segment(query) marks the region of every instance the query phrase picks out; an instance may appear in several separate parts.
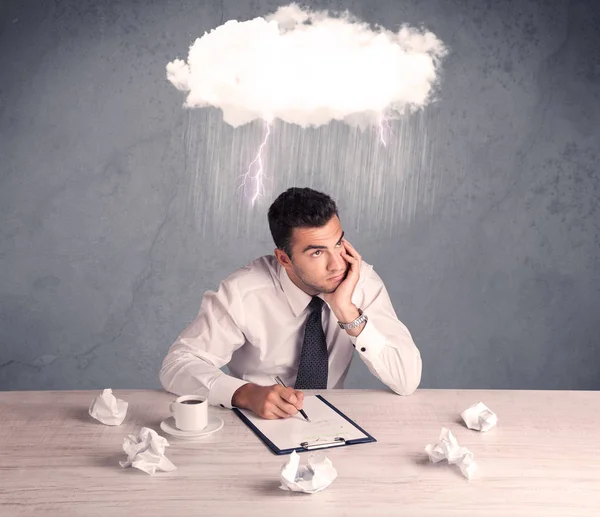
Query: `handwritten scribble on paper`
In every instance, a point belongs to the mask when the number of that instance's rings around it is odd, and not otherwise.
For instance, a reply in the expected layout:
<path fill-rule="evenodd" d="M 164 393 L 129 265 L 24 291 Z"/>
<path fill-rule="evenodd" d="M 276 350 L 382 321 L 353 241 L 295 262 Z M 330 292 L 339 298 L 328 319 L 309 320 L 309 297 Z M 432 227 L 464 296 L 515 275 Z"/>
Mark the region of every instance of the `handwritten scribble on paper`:
<path fill-rule="evenodd" d="M 342 437 L 346 439 L 348 433 L 344 425 L 337 423 L 333 423 L 327 420 L 321 420 L 317 421 L 311 421 L 311 423 L 306 422 L 306 433 L 300 438 L 301 442 L 307 441 L 308 442 L 330 441 L 338 437 Z"/>

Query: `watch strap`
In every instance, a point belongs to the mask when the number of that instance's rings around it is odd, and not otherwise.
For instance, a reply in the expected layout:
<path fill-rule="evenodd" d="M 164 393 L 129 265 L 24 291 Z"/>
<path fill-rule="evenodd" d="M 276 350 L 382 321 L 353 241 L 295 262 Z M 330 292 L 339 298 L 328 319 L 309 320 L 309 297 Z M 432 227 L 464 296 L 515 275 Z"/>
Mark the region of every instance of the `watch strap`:
<path fill-rule="evenodd" d="M 355 328 L 359 326 L 363 323 L 368 321 L 368 319 L 367 315 L 363 313 L 363 312 L 360 308 L 358 309 L 359 315 L 356 319 L 351 322 L 347 323 L 345 323 L 338 321 L 338 325 L 344 330 L 347 330 Z"/>

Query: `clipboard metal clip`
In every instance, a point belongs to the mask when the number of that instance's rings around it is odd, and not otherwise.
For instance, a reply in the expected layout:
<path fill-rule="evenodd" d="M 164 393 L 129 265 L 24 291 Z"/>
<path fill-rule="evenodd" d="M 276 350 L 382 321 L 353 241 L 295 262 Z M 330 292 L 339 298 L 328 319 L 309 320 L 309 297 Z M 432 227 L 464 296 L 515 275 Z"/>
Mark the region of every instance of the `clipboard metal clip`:
<path fill-rule="evenodd" d="M 299 445 L 306 450 L 310 450 L 328 447 L 333 447 L 347 444 L 345 438 L 341 437 L 336 437 L 333 441 L 323 442 L 319 441 L 315 442 L 303 442 Z"/>

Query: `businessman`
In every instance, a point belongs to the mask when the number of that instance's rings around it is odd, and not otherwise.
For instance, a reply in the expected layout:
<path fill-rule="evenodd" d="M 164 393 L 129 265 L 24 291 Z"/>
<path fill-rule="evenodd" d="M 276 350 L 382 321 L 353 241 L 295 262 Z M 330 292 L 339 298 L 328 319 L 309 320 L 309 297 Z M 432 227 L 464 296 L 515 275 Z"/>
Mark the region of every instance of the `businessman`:
<path fill-rule="evenodd" d="M 410 395 L 419 386 L 422 365 L 420 354 L 406 326 L 398 319 L 382 280 L 344 236 L 335 202 L 327 195 L 308 188 L 290 188 L 279 196 L 269 208 L 268 222 L 275 245 L 274 254 L 260 257 L 223 280 L 216 291 L 206 291 L 198 315 L 170 347 L 160 371 L 160 380 L 165 389 L 176 394 L 199 394 L 207 397 L 210 405 L 245 408 L 266 419 L 287 418 L 302 408 L 304 389 L 342 388 L 355 350 L 373 374 L 399 395 Z M 275 383 L 275 376 L 281 377 L 287 387 Z M 227 364 L 230 376 L 220 370 Z"/>

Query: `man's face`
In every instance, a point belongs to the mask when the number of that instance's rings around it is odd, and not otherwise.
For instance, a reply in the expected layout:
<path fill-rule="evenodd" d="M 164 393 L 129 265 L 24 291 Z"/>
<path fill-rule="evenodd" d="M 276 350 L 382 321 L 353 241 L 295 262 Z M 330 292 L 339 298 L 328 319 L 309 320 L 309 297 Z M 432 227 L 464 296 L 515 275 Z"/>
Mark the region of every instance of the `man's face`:
<path fill-rule="evenodd" d="M 290 278 L 296 285 L 309 294 L 314 295 L 320 293 L 333 293 L 344 279 L 349 265 L 341 255 L 343 248 L 342 240 L 344 236 L 338 216 L 333 216 L 325 226 L 316 228 L 295 228 L 292 235 L 291 244 L 292 259 L 283 264 L 287 271 Z"/>

